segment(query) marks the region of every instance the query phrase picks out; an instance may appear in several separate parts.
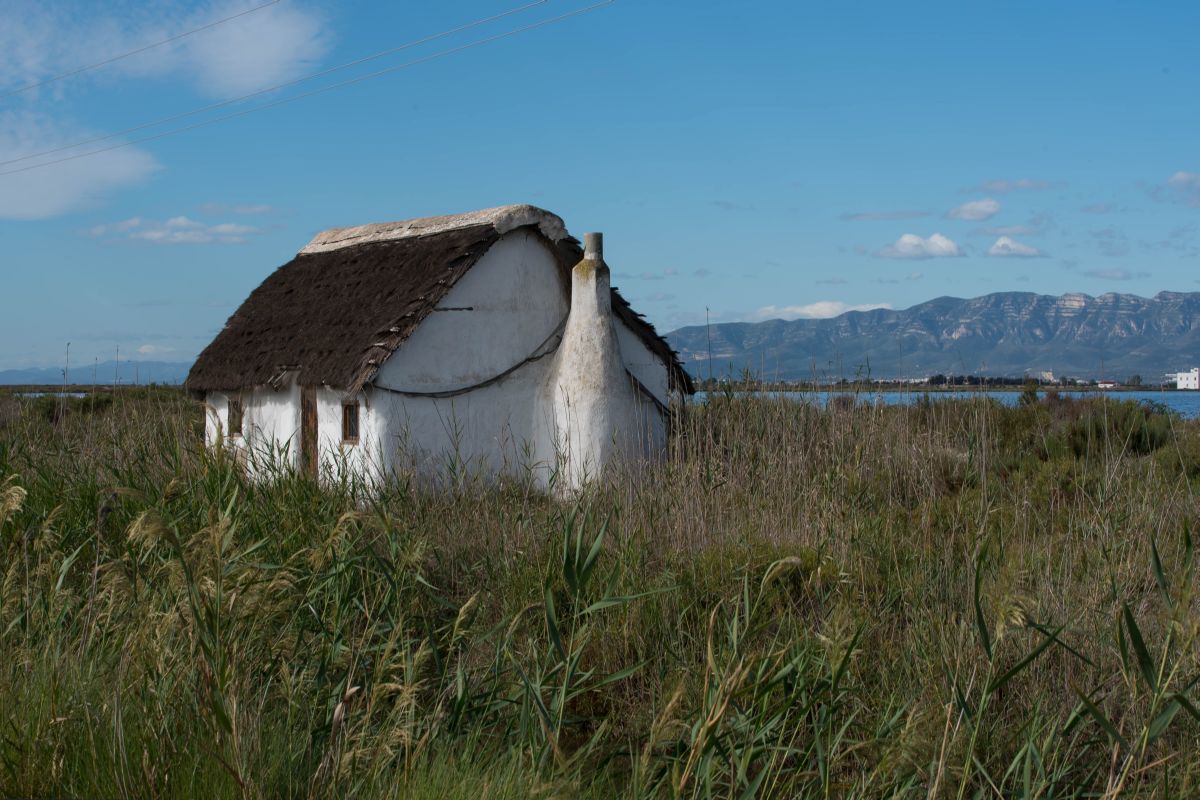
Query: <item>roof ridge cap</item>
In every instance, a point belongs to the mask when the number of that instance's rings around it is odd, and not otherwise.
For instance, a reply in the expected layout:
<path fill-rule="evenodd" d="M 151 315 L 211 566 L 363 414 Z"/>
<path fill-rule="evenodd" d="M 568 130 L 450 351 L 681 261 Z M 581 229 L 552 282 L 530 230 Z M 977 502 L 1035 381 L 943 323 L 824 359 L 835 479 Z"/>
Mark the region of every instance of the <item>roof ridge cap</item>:
<path fill-rule="evenodd" d="M 325 230 L 319 233 L 300 251 L 300 255 L 330 251 L 363 244 L 427 236 L 477 225 L 490 225 L 500 236 L 520 227 L 536 225 L 541 233 L 554 243 L 569 237 L 562 219 L 551 212 L 528 204 L 513 204 L 457 214 L 427 217 Z"/>

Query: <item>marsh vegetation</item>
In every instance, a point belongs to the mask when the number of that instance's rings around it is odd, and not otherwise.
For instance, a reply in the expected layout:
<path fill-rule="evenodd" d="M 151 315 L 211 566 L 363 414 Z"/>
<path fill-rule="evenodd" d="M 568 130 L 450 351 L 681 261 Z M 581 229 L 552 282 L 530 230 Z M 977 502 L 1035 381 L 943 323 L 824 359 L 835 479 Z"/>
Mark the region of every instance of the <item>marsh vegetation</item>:
<path fill-rule="evenodd" d="M 489 484 L 464 475 L 438 493 L 400 478 L 380 487 L 314 482 L 288 470 L 252 483 L 233 459 L 200 447 L 201 409 L 180 392 L 149 390 L 119 394 L 99 406 L 0 399 L 0 793 L 7 796 L 150 797 L 973 797 L 1189 797 L 1200 793 L 1200 614 L 1193 540 L 1200 504 L 1200 424 L 1124 401 L 1049 398 L 1008 409 L 986 399 L 871 408 L 847 400 L 819 408 L 794 401 L 715 394 L 680 418 L 668 460 L 647 471 L 616 470 L 572 504 L 556 503 L 518 483 Z"/>

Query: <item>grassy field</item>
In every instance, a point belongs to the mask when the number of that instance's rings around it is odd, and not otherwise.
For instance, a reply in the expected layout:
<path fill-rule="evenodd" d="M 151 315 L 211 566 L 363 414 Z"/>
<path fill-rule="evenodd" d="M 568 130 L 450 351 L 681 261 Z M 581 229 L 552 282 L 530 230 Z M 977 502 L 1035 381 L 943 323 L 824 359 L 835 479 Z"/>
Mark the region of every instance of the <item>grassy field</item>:
<path fill-rule="evenodd" d="M 202 450 L 200 408 L 179 392 L 147 389 L 95 400 L 0 399 L 0 795 L 74 797 L 733 798 L 756 797 L 1197 797 L 1200 789 L 1200 601 L 1192 541 L 1200 511 L 1200 426 L 1115 400 L 1048 399 L 1009 410 L 985 399 L 882 409 L 835 402 L 827 411 L 788 401 L 716 395 L 681 419 L 669 459 L 644 473 L 618 471 L 574 504 L 555 503 L 517 483 L 488 486 L 465 478 L 443 493 L 422 492 L 400 478 L 373 493 L 351 484 L 320 486 L 293 473 L 251 484 L 230 459 Z"/>

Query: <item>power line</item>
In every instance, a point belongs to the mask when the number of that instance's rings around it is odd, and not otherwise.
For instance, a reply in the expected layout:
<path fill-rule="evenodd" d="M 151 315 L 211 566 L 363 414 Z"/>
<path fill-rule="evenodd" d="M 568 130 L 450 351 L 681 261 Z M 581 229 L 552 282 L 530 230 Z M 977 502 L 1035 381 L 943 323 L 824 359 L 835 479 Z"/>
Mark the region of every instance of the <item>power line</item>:
<path fill-rule="evenodd" d="M 129 128 L 95 137 L 1 161 L 0 167 L 70 150 L 90 144 L 106 141 L 140 131 L 232 105 L 356 66 L 434 41 L 520 13 L 537 6 L 545 4 L 549 0 L 535 0 L 523 5 L 394 47 L 285 82 L 264 88 L 244 95 L 142 123 Z"/>
<path fill-rule="evenodd" d="M 448 49 L 402 64 L 251 108 L 145 137 L 78 154 L 2 172 L 0 176 L 11 175 L 107 152 L 179 134 L 289 103 L 382 76 L 526 32 L 560 22 L 570 18 L 582 15 L 613 4 L 617 0 L 603 0 L 592 5 Z"/>
<path fill-rule="evenodd" d="M 269 2 L 165 39 L 116 56 L 35 82 L 23 86 L 0 94 L 0 100 L 9 97 L 110 64 L 212 28 L 263 9 L 281 2 L 281 0 L 269 0 Z"/>

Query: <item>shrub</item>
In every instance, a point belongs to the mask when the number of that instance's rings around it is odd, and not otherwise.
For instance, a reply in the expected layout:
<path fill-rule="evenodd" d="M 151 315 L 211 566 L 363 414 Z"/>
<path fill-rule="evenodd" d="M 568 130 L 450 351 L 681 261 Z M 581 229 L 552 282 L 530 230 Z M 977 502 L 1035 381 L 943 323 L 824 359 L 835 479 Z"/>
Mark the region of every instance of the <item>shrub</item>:
<path fill-rule="evenodd" d="M 1150 454 L 1171 440 L 1171 421 L 1169 417 L 1134 401 L 1115 401 L 1100 399 L 1090 401 L 1086 411 L 1072 423 L 1067 436 L 1073 451 L 1078 457 L 1093 456 L 1102 451 L 1128 452 L 1139 455 Z"/>
<path fill-rule="evenodd" d="M 108 392 L 92 392 L 83 397 L 65 396 L 46 394 L 33 398 L 33 412 L 52 424 L 60 423 L 66 417 L 76 415 L 95 415 L 104 413 L 113 406 L 113 395 Z"/>

